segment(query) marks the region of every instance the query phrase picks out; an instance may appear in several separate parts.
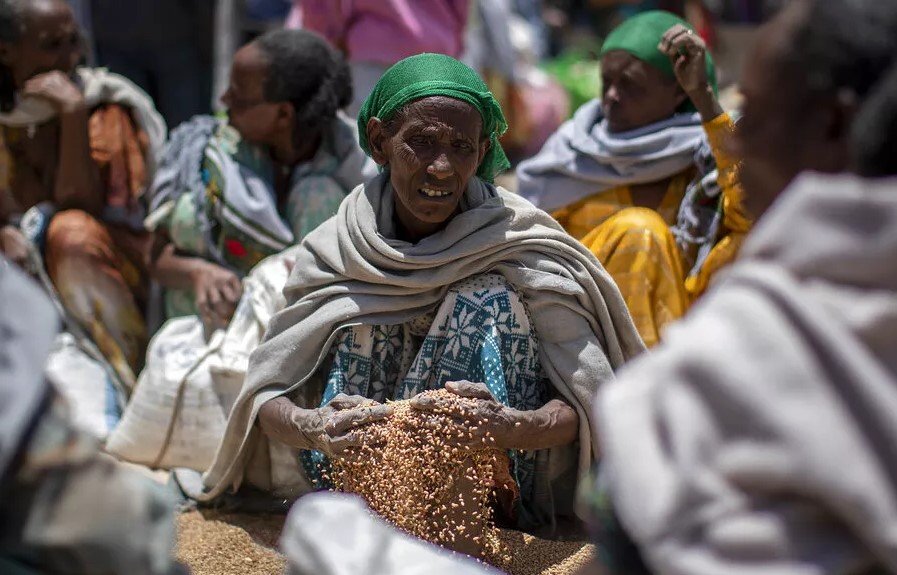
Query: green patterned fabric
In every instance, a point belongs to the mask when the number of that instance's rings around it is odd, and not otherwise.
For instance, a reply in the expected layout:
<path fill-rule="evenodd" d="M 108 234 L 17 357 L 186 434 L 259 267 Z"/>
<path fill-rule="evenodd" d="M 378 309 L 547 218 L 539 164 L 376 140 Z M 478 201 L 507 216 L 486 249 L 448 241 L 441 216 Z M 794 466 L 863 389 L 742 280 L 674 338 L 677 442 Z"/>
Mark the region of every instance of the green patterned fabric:
<path fill-rule="evenodd" d="M 496 175 L 510 168 L 510 164 L 498 140 L 508 127 L 500 106 L 479 75 L 471 68 L 459 61 L 446 55 L 425 53 L 407 58 L 399 62 L 386 71 L 363 104 L 358 117 L 358 125 L 361 147 L 370 155 L 370 149 L 366 134 L 366 128 L 369 120 L 374 117 L 387 121 L 406 104 L 419 99 L 435 96 L 451 97 L 468 103 L 478 110 L 483 120 L 483 135 L 489 138 L 490 146 L 476 174 L 482 179 L 492 183 Z"/>
<path fill-rule="evenodd" d="M 669 77 L 674 78 L 673 65 L 669 57 L 658 49 L 664 34 L 672 27 L 679 24 L 693 31 L 693 28 L 689 23 L 672 13 L 659 10 L 653 10 L 629 18 L 608 35 L 601 49 L 601 56 L 613 51 L 624 51 L 654 67 Z M 708 50 L 705 57 L 707 75 L 715 94 L 718 90 L 715 62 Z M 693 105 L 688 99 L 683 107 L 693 111 Z"/>

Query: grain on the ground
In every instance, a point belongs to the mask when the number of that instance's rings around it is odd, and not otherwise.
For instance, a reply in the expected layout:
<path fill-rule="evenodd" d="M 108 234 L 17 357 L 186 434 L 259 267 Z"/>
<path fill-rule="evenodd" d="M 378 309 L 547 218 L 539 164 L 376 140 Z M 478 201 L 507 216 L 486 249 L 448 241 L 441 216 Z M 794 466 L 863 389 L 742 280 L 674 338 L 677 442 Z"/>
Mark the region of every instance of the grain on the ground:
<path fill-rule="evenodd" d="M 199 512 L 193 511 L 180 516 L 178 522 L 178 559 L 190 567 L 193 575 L 263 575 L 284 573 L 285 559 L 275 550 L 285 518 L 279 515 L 226 514 L 208 511 Z M 509 575 L 575 575 L 595 557 L 594 545 L 583 542 L 562 542 L 546 540 L 515 531 L 502 529 L 499 535 L 508 549 L 511 559 Z"/>
<path fill-rule="evenodd" d="M 595 559 L 595 546 L 587 542 L 579 541 L 556 541 L 543 539 L 517 531 L 501 529 L 499 536 L 510 557 L 511 561 L 507 569 L 511 575 L 575 575 Z"/>
<path fill-rule="evenodd" d="M 286 560 L 276 549 L 284 520 L 283 516 L 221 514 L 213 511 L 193 511 L 179 516 L 177 558 L 190 568 L 192 575 L 267 575 L 284 573 Z"/>

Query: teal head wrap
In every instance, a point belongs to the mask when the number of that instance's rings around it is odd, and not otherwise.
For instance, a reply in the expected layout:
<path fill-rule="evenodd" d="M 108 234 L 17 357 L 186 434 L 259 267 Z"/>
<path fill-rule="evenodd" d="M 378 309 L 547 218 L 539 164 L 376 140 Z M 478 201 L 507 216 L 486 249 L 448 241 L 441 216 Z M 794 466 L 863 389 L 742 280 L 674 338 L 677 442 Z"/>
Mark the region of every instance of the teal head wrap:
<path fill-rule="evenodd" d="M 668 56 L 657 48 L 665 33 L 676 24 L 681 24 L 690 30 L 694 30 L 686 21 L 669 12 L 657 10 L 640 13 L 628 19 L 610 33 L 602 46 L 600 54 L 602 56 L 612 51 L 624 51 L 654 67 L 670 78 L 675 78 L 673 65 Z M 716 70 L 714 61 L 708 50 L 705 57 L 707 76 L 714 93 L 718 92 Z M 688 99 L 682 108 L 688 111 L 694 111 L 693 105 Z"/>
<path fill-rule="evenodd" d="M 507 129 L 507 123 L 499 105 L 483 81 L 474 70 L 457 60 L 446 55 L 425 53 L 409 57 L 397 63 L 385 72 L 363 104 L 358 119 L 360 145 L 367 154 L 371 153 L 366 131 L 368 122 L 373 116 L 387 122 L 405 105 L 416 100 L 433 96 L 444 96 L 453 98 L 469 103 L 481 114 L 483 126 L 483 135 L 489 138 L 490 146 L 476 173 L 482 179 L 492 183 L 496 175 L 509 168 L 510 164 L 498 140 Z"/>

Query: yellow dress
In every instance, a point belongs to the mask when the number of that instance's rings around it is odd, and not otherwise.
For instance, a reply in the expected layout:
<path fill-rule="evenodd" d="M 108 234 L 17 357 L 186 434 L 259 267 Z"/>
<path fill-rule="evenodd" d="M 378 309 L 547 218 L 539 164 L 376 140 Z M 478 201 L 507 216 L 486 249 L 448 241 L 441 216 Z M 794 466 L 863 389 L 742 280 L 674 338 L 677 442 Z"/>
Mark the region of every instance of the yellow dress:
<path fill-rule="evenodd" d="M 714 274 L 735 258 L 750 224 L 742 204 L 742 191 L 738 176 L 738 160 L 727 153 L 726 141 L 734 131 L 734 123 L 727 113 L 704 125 L 719 174 L 718 181 L 723 199 L 723 236 L 714 247 L 697 273 L 686 276 L 694 261 L 695 254 L 682 253 L 669 227 L 674 224 L 688 185 L 695 176 L 695 169 L 691 168 L 673 177 L 663 199 L 657 209 L 637 207 L 627 186 L 607 190 L 554 212 L 553 217 L 573 236 L 579 238 L 598 258 L 620 287 L 636 326 L 648 347 L 656 344 L 665 325 L 683 316 L 692 302 L 704 292 Z"/>

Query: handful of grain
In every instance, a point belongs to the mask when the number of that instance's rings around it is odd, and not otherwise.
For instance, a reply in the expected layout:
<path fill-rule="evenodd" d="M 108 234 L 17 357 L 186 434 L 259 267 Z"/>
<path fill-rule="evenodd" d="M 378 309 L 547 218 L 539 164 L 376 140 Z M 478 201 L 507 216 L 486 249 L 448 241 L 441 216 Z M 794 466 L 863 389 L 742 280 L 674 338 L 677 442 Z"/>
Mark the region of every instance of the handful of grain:
<path fill-rule="evenodd" d="M 472 411 L 477 400 L 459 397 L 445 390 L 435 390 L 423 394 L 448 400 L 448 407 L 435 411 L 423 411 L 412 408 L 409 401 L 395 402 L 393 414 L 388 419 L 365 426 L 366 441 L 363 446 L 352 449 L 348 456 L 332 461 L 331 479 L 336 490 L 355 493 L 363 496 L 374 511 L 400 529 L 424 540 L 495 563 L 503 563 L 501 545 L 493 519 L 493 504 L 496 490 L 506 489 L 517 492 L 509 473 L 509 459 L 504 452 L 491 446 L 492 438 L 487 435 L 486 441 L 470 446 L 458 446 L 470 437 L 464 430 L 484 422 L 465 420 L 463 413 Z"/>

